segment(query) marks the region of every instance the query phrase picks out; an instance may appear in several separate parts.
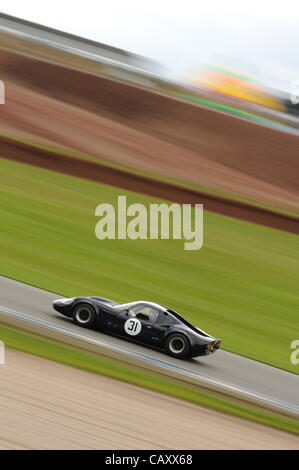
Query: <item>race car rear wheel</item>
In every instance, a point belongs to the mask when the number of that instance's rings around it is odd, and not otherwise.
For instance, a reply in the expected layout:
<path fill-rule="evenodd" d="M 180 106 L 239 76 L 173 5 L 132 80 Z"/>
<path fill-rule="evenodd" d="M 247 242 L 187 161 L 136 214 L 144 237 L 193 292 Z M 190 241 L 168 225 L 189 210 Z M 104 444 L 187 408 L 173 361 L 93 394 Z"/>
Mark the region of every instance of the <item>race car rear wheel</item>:
<path fill-rule="evenodd" d="M 189 341 L 186 336 L 180 333 L 174 333 L 170 335 L 169 335 L 167 339 L 166 340 L 165 347 L 168 354 L 174 357 L 181 358 L 186 358 L 190 356 L 191 349 Z"/>
<path fill-rule="evenodd" d="M 83 327 L 90 328 L 95 325 L 96 321 L 96 314 L 94 309 L 91 305 L 82 303 L 77 305 L 76 305 L 73 310 L 73 321 L 78 325 Z"/>

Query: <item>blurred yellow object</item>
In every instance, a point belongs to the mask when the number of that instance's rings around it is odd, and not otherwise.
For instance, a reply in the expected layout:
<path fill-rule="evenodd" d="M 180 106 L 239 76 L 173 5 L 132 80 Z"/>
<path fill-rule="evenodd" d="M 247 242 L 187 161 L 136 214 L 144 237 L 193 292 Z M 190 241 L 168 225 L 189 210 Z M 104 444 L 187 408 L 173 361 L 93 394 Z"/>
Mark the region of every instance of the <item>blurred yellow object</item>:
<path fill-rule="evenodd" d="M 192 84 L 224 94 L 226 94 L 248 101 L 280 111 L 284 111 L 284 107 L 282 103 L 274 97 L 254 78 L 246 74 L 235 71 L 228 68 L 222 67 L 216 65 L 212 65 L 202 70 L 202 72 L 194 79 L 192 79 Z"/>

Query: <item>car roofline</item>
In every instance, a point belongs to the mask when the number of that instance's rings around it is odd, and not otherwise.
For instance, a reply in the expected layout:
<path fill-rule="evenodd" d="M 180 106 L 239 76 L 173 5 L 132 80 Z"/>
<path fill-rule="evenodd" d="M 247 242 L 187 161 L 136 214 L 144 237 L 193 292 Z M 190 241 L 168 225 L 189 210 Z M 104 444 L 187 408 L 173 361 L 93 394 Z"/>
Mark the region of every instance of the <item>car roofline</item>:
<path fill-rule="evenodd" d="M 143 300 L 139 300 L 141 301 L 136 301 L 136 304 L 140 303 L 144 303 L 149 305 L 154 308 L 158 308 L 163 311 L 166 311 L 167 309 L 167 308 L 160 304 L 154 302 Z"/>
<path fill-rule="evenodd" d="M 137 301 L 127 302 L 123 304 L 119 304 L 120 308 L 122 305 L 131 304 L 137 304 L 135 305 L 142 304 L 146 304 L 152 307 L 153 308 L 157 308 L 163 311 L 163 312 L 168 310 L 166 307 L 160 304 L 153 302 L 144 300 L 141 300 Z"/>

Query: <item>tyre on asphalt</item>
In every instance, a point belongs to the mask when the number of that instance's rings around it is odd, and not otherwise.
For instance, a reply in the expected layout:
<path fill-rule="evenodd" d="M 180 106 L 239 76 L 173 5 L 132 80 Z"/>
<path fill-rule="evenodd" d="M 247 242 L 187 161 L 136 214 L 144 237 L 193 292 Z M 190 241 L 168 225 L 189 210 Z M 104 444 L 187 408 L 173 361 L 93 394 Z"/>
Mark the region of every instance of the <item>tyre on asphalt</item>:
<path fill-rule="evenodd" d="M 186 336 L 180 333 L 173 333 L 167 337 L 165 344 L 165 348 L 168 354 L 174 357 L 180 358 L 183 359 L 190 357 L 191 349 L 189 341 Z"/>
<path fill-rule="evenodd" d="M 81 303 L 77 305 L 76 305 L 73 310 L 73 321 L 78 325 L 86 328 L 90 328 L 94 326 L 96 322 L 96 313 L 94 309 L 91 305 L 85 303 Z"/>

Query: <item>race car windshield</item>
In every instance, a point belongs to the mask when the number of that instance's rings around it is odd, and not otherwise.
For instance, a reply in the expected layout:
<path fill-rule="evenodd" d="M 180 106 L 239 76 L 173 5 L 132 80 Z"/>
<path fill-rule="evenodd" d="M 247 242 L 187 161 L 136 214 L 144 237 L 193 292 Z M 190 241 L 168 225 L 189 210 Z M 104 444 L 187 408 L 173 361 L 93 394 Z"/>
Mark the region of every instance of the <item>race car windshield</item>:
<path fill-rule="evenodd" d="M 119 309 L 126 311 L 126 313 L 130 318 L 134 317 L 154 323 L 158 316 L 159 312 L 159 308 L 152 304 L 144 302 L 132 302 L 134 303 L 123 304 L 118 306 Z"/>
<path fill-rule="evenodd" d="M 136 302 L 129 302 L 131 303 L 127 303 L 114 306 L 115 309 L 119 309 L 123 310 L 124 308 L 124 310 L 132 308 L 132 307 L 137 305 Z"/>

